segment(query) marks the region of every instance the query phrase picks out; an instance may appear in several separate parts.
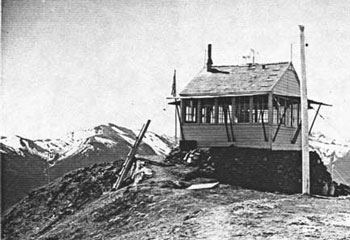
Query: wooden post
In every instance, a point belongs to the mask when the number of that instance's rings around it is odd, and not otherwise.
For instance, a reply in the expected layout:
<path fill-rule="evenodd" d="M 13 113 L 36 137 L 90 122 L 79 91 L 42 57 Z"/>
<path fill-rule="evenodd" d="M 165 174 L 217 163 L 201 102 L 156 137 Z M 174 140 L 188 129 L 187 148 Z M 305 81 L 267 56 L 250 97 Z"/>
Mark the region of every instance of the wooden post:
<path fill-rule="evenodd" d="M 300 31 L 300 42 L 301 66 L 302 78 L 300 92 L 301 90 L 301 114 L 302 120 L 301 133 L 302 137 L 301 141 L 302 147 L 302 194 L 310 194 L 310 168 L 309 155 L 309 151 L 308 136 L 309 138 L 308 129 L 308 104 L 307 93 L 306 74 L 305 51 L 305 45 L 304 26 L 299 25 Z"/>
<path fill-rule="evenodd" d="M 201 122 L 201 114 L 202 108 L 201 103 L 201 99 L 198 99 L 197 106 L 197 124 L 200 124 Z"/>
<path fill-rule="evenodd" d="M 184 107 L 185 107 L 184 101 L 188 101 L 186 100 L 181 100 L 180 103 L 180 111 L 177 112 L 181 114 L 178 114 L 180 118 L 181 121 L 179 122 L 184 123 L 185 121 L 185 113 L 186 115 L 185 111 Z"/>
<path fill-rule="evenodd" d="M 215 117 L 215 124 L 218 124 L 218 115 L 219 109 L 218 104 L 219 100 L 220 99 L 216 98 L 214 100 L 214 105 L 215 109 L 214 107 L 215 111 L 214 109 Z"/>
<path fill-rule="evenodd" d="M 234 97 L 232 97 L 231 101 L 232 105 L 232 109 L 231 118 L 232 121 L 231 124 L 235 124 L 236 122 L 235 123 L 236 111 L 236 104 L 235 102 L 236 98 Z"/>
<path fill-rule="evenodd" d="M 272 149 L 273 130 L 273 97 L 272 93 L 269 93 L 268 96 L 268 128 L 268 138 L 270 149 Z"/>
<path fill-rule="evenodd" d="M 253 96 L 250 96 L 249 99 L 249 122 L 252 123 L 253 123 L 253 113 L 252 115 L 253 109 Z"/>
<path fill-rule="evenodd" d="M 178 118 L 177 114 L 176 103 L 176 97 L 175 100 L 175 109 L 174 107 L 175 113 L 175 143 L 176 145 L 178 141 L 177 138 L 177 116 Z"/>
<path fill-rule="evenodd" d="M 182 119 L 178 105 L 175 105 L 177 113 L 179 123 L 180 129 L 180 140 L 185 140 L 183 129 Z"/>
<path fill-rule="evenodd" d="M 141 142 L 146 132 L 151 121 L 149 119 L 145 125 L 144 124 L 139 134 L 136 138 L 135 142 L 128 154 L 126 159 L 120 171 L 119 176 L 117 180 L 114 184 L 112 188 L 112 189 L 116 189 L 116 190 L 120 188 L 123 181 L 127 175 L 128 172 L 132 166 L 132 165 L 134 161 L 134 157 Z"/>

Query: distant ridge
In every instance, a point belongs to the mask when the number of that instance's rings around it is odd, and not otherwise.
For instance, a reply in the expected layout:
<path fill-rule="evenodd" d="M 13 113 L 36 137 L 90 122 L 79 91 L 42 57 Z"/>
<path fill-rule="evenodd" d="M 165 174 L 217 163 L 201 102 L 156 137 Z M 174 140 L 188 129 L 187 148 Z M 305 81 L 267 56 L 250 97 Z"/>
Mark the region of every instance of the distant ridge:
<path fill-rule="evenodd" d="M 5 209 L 18 201 L 28 193 L 32 189 L 48 183 L 70 171 L 79 168 L 89 166 L 95 163 L 108 162 L 112 162 L 121 158 L 125 158 L 135 140 L 138 130 L 134 130 L 111 123 L 110 123 L 71 132 L 58 139 L 41 139 L 33 140 L 19 136 L 1 137 L 0 142 L 0 148 L 2 168 L 2 209 Z M 151 132 L 147 132 L 138 150 L 138 155 L 166 155 L 171 149 L 173 142 L 169 137 Z"/>

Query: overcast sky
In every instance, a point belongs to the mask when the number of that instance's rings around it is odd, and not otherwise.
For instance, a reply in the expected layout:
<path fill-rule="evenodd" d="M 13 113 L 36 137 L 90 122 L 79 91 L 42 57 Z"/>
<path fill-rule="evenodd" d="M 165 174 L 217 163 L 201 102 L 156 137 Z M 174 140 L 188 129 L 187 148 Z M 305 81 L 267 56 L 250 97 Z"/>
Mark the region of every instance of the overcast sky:
<path fill-rule="evenodd" d="M 110 122 L 129 127 L 139 127 L 148 119 L 152 119 L 151 130 L 173 134 L 174 109 L 167 105 L 166 97 L 170 95 L 173 73 L 177 69 L 178 91 L 203 67 L 205 51 L 208 43 L 213 45 L 213 64 L 244 64 L 243 55 L 249 54 L 251 48 L 260 53 L 255 57 L 258 63 L 290 61 L 290 45 L 293 44 L 293 63 L 300 74 L 299 49 L 299 24 L 304 25 L 307 45 L 306 60 L 309 98 L 332 104 L 332 108 L 323 108 L 320 113 L 327 118 L 328 124 L 343 137 L 350 138 L 350 114 L 348 109 L 350 101 L 350 73 L 349 69 L 350 55 L 350 1 L 274 1 L 173 1 L 134 1 L 102 0 L 98 1 L 28 0 L 18 1 L 2 0 L 2 65 L 3 76 L 1 82 L 1 135 L 16 134 L 31 138 L 55 137 L 76 129 Z"/>

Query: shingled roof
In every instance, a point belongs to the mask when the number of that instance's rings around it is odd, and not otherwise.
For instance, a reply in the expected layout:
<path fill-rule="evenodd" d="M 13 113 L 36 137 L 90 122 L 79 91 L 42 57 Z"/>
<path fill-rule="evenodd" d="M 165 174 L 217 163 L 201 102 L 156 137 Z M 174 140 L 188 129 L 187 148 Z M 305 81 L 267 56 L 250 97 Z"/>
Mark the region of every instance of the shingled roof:
<path fill-rule="evenodd" d="M 290 62 L 281 62 L 279 63 L 259 64 L 239 66 L 212 66 L 212 69 L 209 73 L 205 67 L 193 78 L 179 95 L 183 97 L 196 96 L 227 96 L 261 94 L 270 92 L 286 71 L 291 64 Z"/>

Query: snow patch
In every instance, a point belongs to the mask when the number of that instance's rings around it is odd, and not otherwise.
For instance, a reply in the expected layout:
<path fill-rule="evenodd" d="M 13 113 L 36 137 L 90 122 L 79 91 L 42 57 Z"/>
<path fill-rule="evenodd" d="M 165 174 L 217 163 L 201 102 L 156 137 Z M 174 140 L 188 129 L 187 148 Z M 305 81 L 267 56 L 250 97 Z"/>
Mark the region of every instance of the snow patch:
<path fill-rule="evenodd" d="M 114 142 L 114 141 L 103 137 L 95 136 L 94 139 L 98 142 L 102 143 L 106 145 L 112 146 L 116 144 L 116 142 Z"/>
<path fill-rule="evenodd" d="M 116 127 L 112 126 L 111 128 L 116 132 L 118 133 L 120 137 L 121 137 L 130 144 L 133 145 L 135 142 L 135 140 L 129 137 L 127 133 L 126 133 L 120 129 Z"/>
<path fill-rule="evenodd" d="M 12 136 L 8 137 L 2 137 L 0 140 L 1 143 L 18 151 L 22 148 L 22 145 L 20 143 L 20 138 L 16 136 Z"/>
<path fill-rule="evenodd" d="M 171 150 L 170 146 L 160 139 L 155 133 L 151 132 L 146 132 L 144 137 L 142 140 L 143 142 L 151 147 L 157 155 L 167 155 Z M 132 131 L 136 134 L 138 134 L 139 130 L 134 130 Z"/>
<path fill-rule="evenodd" d="M 323 134 L 319 133 L 313 133 L 313 135 L 309 137 L 310 150 L 313 150 L 317 152 L 320 156 L 324 163 L 324 164 L 328 165 L 340 158 L 342 158 L 348 154 L 350 150 L 350 145 L 349 143 L 345 141 L 341 141 L 325 137 Z"/>

